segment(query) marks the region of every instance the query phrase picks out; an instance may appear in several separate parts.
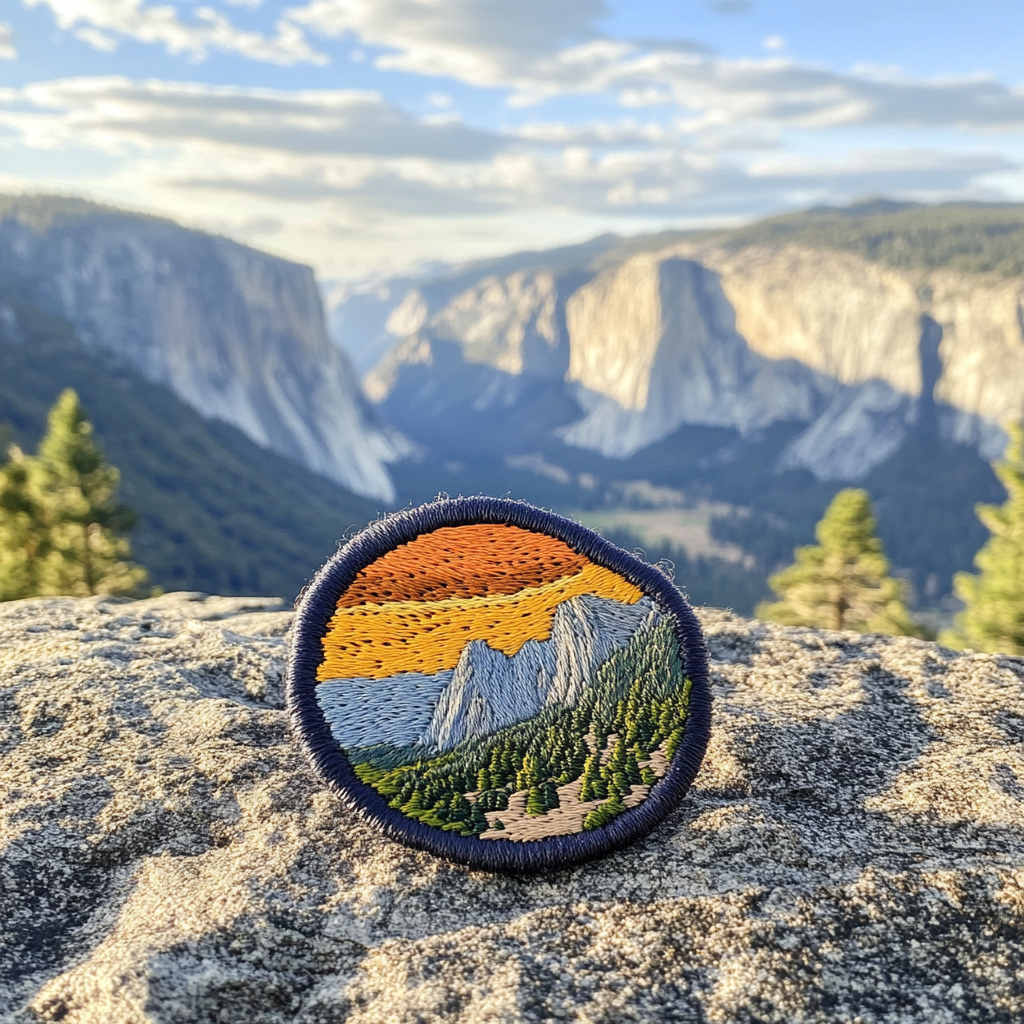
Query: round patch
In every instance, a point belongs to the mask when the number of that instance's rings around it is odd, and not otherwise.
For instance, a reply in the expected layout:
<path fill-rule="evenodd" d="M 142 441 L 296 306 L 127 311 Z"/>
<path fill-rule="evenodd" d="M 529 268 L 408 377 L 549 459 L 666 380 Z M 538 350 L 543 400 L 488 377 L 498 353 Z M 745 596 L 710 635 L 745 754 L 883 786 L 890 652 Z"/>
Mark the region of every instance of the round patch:
<path fill-rule="evenodd" d="M 679 803 L 698 770 L 709 736 L 710 706 L 705 645 L 698 622 L 686 601 L 662 572 L 567 519 L 512 500 L 472 498 L 440 501 L 387 517 L 355 536 L 321 569 L 301 600 L 292 634 L 287 695 L 294 728 L 319 774 L 358 814 L 398 841 L 477 868 L 512 871 L 553 867 L 592 858 L 647 833 Z"/>

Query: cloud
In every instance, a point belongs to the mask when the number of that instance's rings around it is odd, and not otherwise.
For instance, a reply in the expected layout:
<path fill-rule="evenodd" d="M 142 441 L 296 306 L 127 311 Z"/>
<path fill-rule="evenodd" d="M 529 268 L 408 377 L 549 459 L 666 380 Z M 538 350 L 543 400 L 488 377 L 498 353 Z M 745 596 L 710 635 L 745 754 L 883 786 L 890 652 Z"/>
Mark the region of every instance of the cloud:
<path fill-rule="evenodd" d="M 431 161 L 379 162 L 357 166 L 311 159 L 271 161 L 241 166 L 222 161 L 211 168 L 207 160 L 200 173 L 183 174 L 173 179 L 175 187 L 211 190 L 295 202 L 326 200 L 341 203 L 358 216 L 431 218 L 438 223 L 468 216 L 556 211 L 569 215 L 661 221 L 689 217 L 732 215 L 825 200 L 841 201 L 865 194 L 898 193 L 920 198 L 944 198 L 967 191 L 978 177 L 1015 168 L 999 155 L 951 155 L 932 151 L 856 152 L 832 161 L 781 154 L 762 157 L 745 166 L 716 155 L 669 148 L 597 154 L 585 147 L 570 147 L 558 152 L 506 152 L 486 162 L 457 166 Z"/>
<path fill-rule="evenodd" d="M 451 77 L 471 85 L 508 89 L 512 106 L 530 105 L 563 94 L 613 94 L 625 107 L 674 106 L 692 115 L 692 127 L 761 122 L 785 127 L 816 128 L 856 125 L 991 127 L 1024 127 L 1024 94 L 990 78 L 979 76 L 957 80 L 913 81 L 893 72 L 882 77 L 866 69 L 847 74 L 774 56 L 758 59 L 725 59 L 688 40 L 617 40 L 604 37 L 596 26 L 608 8 L 599 0 L 524 0 L 515 4 L 483 4 L 475 0 L 313 0 L 305 6 L 290 9 L 285 17 L 311 31 L 334 37 L 347 36 L 386 51 L 375 59 L 378 67 L 426 75 Z M 720 0 L 715 10 L 736 13 L 750 5 Z M 768 36 L 764 46 L 777 51 L 786 44 L 780 36 Z"/>
<path fill-rule="evenodd" d="M 129 79 L 112 76 L 36 83 L 0 94 L 0 123 L 32 147 L 54 150 L 89 147 L 126 162 L 163 190 L 237 194 L 277 202 L 333 201 L 351 206 L 355 215 L 399 216 L 413 214 L 438 220 L 505 210 L 557 210 L 609 217 L 632 216 L 667 218 L 787 203 L 797 194 L 840 195 L 886 191 L 951 192 L 968 188 L 977 176 L 1011 171 L 1017 166 L 989 153 L 950 155 L 928 150 L 864 151 L 831 162 L 784 148 L 771 132 L 734 132 L 730 124 L 702 124 L 696 133 L 684 117 L 672 123 L 631 119 L 583 124 L 534 121 L 509 134 L 490 133 L 432 115 L 419 121 L 374 93 L 353 90 L 283 91 Z"/>
<path fill-rule="evenodd" d="M 602 0 L 518 0 L 514 3 L 482 3 L 477 0 L 313 0 L 307 6 L 288 10 L 287 19 L 327 36 L 355 35 L 365 44 L 394 51 L 377 58 L 378 67 L 434 76 L 447 76 L 482 87 L 502 86 L 536 78 L 538 65 L 556 58 L 566 44 L 593 40 L 598 34 L 594 24 L 610 11 Z"/>
<path fill-rule="evenodd" d="M 143 146 L 203 143 L 221 148 L 253 149 L 294 154 L 381 157 L 421 157 L 454 162 L 487 159 L 513 140 L 451 122 L 420 123 L 375 93 L 351 90 L 300 91 L 292 92 L 157 81 L 136 82 L 119 76 L 59 80 L 32 84 L 8 93 L 8 110 L 0 113 L 0 122 L 22 131 L 33 144 L 50 147 L 89 140 L 96 146 L 117 149 L 127 143 Z"/>
<path fill-rule="evenodd" d="M 902 132 L 899 150 L 850 146 L 866 133 L 830 132 L 827 147 L 820 131 L 781 131 L 780 125 L 802 123 L 844 98 L 830 94 L 816 107 L 800 99 L 810 88 L 803 70 L 779 61 L 778 73 L 794 76 L 788 96 L 774 91 L 767 100 L 738 99 L 721 119 L 671 105 L 612 119 L 575 123 L 534 118 L 520 126 L 493 133 L 451 120 L 450 110 L 416 118 L 373 92 L 350 90 L 272 90 L 110 77 L 62 79 L 0 90 L 0 147 L 50 151 L 48 167 L 66 166 L 66 176 L 48 173 L 47 188 L 69 187 L 174 215 L 192 224 L 228 233 L 337 273 L 358 264 L 364 272 L 429 258 L 457 259 L 522 246 L 554 244 L 608 230 L 645 231 L 664 225 L 730 220 L 818 202 L 842 202 L 866 194 L 888 193 L 913 198 L 997 198 L 1001 189 L 1020 188 L 1021 166 L 995 151 L 962 153 L 912 147 Z M 740 71 L 746 87 L 765 70 L 757 64 Z"/>
<path fill-rule="evenodd" d="M 145 43 L 163 45 L 171 54 L 182 54 L 194 60 L 203 60 L 213 51 L 233 53 L 258 61 L 282 65 L 302 63 L 325 64 L 327 59 L 310 47 L 301 29 L 291 21 L 282 18 L 275 27 L 276 35 L 270 38 L 259 33 L 238 29 L 220 12 L 208 6 L 200 6 L 193 9 L 194 22 L 190 24 L 180 21 L 176 7 L 166 5 L 146 5 L 143 0 L 23 0 L 28 7 L 45 6 L 51 9 L 59 27 L 65 30 L 77 29 L 76 37 L 102 51 L 110 52 L 118 35 Z"/>
<path fill-rule="evenodd" d="M 15 59 L 17 56 L 17 51 L 14 45 L 13 36 L 13 30 L 11 24 L 4 22 L 0 22 L 0 60 L 5 59 Z"/>
<path fill-rule="evenodd" d="M 73 32 L 75 37 L 102 52 L 109 53 L 115 52 L 119 44 L 115 37 L 91 27 L 80 27 Z"/>

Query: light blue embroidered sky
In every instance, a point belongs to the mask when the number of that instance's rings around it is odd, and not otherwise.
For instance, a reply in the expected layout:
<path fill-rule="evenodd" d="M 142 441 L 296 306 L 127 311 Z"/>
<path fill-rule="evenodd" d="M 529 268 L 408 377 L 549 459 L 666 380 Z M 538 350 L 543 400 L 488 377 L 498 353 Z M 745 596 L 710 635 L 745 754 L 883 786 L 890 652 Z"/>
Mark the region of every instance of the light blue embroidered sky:
<path fill-rule="evenodd" d="M 295 0 L 4 0 L 0 5 L 0 188 L 71 192 L 171 216 L 313 264 L 327 277 L 358 277 L 434 259 L 452 260 L 574 241 L 608 230 L 626 233 L 673 225 L 729 222 L 818 202 L 842 202 L 872 193 L 914 198 L 1024 199 L 1024 71 L 1019 56 L 1024 7 L 1018 0 L 855 0 Z"/>

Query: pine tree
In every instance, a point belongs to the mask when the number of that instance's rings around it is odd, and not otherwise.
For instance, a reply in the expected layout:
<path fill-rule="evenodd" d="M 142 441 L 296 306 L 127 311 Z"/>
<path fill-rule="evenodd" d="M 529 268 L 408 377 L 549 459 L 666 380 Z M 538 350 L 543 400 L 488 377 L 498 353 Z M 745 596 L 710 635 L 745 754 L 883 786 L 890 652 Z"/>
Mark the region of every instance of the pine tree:
<path fill-rule="evenodd" d="M 471 809 L 467 830 L 463 834 L 479 834 L 487 830 L 489 826 L 484 812 L 478 803 L 474 803 Z"/>
<path fill-rule="evenodd" d="M 601 827 L 626 810 L 625 805 L 617 794 L 613 794 L 609 799 L 587 814 L 583 823 L 583 830 L 590 830 Z"/>
<path fill-rule="evenodd" d="M 13 600 L 39 594 L 41 567 L 50 549 L 49 532 L 43 507 L 34 492 L 32 477 L 32 462 L 26 458 L 17 446 L 10 446 L 8 464 L 0 468 L 0 601 Z"/>
<path fill-rule="evenodd" d="M 600 754 L 594 753 L 589 756 L 586 761 L 579 798 L 581 802 L 588 802 L 598 797 L 598 789 L 600 782 Z"/>
<path fill-rule="evenodd" d="M 36 457 L 23 456 L 17 449 L 11 449 L 11 460 L 0 472 L 0 599 L 53 594 L 85 596 L 101 593 L 126 593 L 137 589 L 147 576 L 145 570 L 127 561 L 130 556 L 129 544 L 117 534 L 131 528 L 135 518 L 130 508 L 115 501 L 119 472 L 106 463 L 74 391 L 69 388 L 61 395 L 49 414 L 47 431 Z"/>
<path fill-rule="evenodd" d="M 685 734 L 685 727 L 679 727 L 672 732 L 665 742 L 664 753 L 666 758 L 671 761 L 683 739 Z"/>
<path fill-rule="evenodd" d="M 451 823 L 459 822 L 463 823 L 469 821 L 471 814 L 471 806 L 469 802 L 462 793 L 457 793 L 452 797 L 449 809 L 449 819 Z"/>
<path fill-rule="evenodd" d="M 630 784 L 641 784 L 641 772 L 638 763 L 635 751 L 631 749 L 627 751 L 625 769 L 625 774 L 627 779 Z"/>
<path fill-rule="evenodd" d="M 116 534 L 132 528 L 135 521 L 134 513 L 126 506 L 115 502 L 120 473 L 106 463 L 102 451 L 92 437 L 92 427 L 86 418 L 76 393 L 67 388 L 49 413 L 47 432 L 39 448 L 38 459 L 42 484 L 50 514 L 52 551 L 44 564 L 42 586 L 44 592 L 85 596 L 100 593 L 126 593 L 138 587 L 146 578 L 145 570 L 127 561 L 131 551 L 128 542 Z"/>
<path fill-rule="evenodd" d="M 1008 426 L 1009 440 L 1003 460 L 992 465 L 1008 496 L 1003 506 L 977 505 L 976 514 L 992 535 L 973 559 L 979 574 L 959 573 L 954 577 L 954 592 L 967 606 L 956 618 L 954 629 L 941 635 L 940 642 L 955 648 L 969 647 L 981 651 L 1024 655 L 1024 423 Z"/>
<path fill-rule="evenodd" d="M 540 816 L 546 813 L 547 809 L 545 802 L 543 790 L 540 786 L 534 785 L 529 791 L 526 806 L 526 813 L 533 816 Z"/>
<path fill-rule="evenodd" d="M 548 781 L 541 786 L 545 811 L 560 807 L 560 799 L 556 785 L 553 781 Z"/>
<path fill-rule="evenodd" d="M 852 488 L 842 490 L 836 495 L 815 530 L 818 544 L 797 548 L 795 564 L 769 578 L 769 584 L 781 600 L 774 603 L 763 602 L 757 609 L 757 617 L 787 625 L 801 625 L 828 629 L 918 636 L 919 631 L 911 619 L 903 601 L 903 582 L 888 575 L 888 563 L 878 538 L 867 491 Z"/>

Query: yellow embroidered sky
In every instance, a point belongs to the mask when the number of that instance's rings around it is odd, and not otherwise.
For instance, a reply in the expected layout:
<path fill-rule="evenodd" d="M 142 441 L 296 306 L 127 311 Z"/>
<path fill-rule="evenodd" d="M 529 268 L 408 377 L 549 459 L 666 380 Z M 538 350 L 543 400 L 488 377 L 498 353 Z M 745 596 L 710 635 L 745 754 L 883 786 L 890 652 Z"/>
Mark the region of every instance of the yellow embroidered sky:
<path fill-rule="evenodd" d="M 641 591 L 615 572 L 589 562 L 579 571 L 540 586 L 524 588 L 513 594 L 424 601 L 399 601 L 337 608 L 323 641 L 325 657 L 316 675 L 319 681 L 342 678 L 381 678 L 401 672 L 434 673 L 455 667 L 466 643 L 480 639 L 511 657 L 529 640 L 548 640 L 555 608 L 564 601 L 584 593 L 633 604 L 643 596 Z"/>

